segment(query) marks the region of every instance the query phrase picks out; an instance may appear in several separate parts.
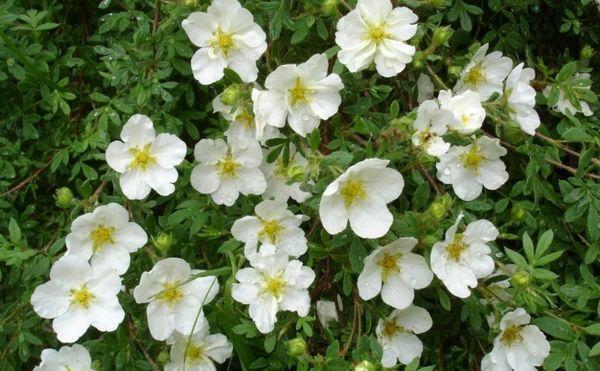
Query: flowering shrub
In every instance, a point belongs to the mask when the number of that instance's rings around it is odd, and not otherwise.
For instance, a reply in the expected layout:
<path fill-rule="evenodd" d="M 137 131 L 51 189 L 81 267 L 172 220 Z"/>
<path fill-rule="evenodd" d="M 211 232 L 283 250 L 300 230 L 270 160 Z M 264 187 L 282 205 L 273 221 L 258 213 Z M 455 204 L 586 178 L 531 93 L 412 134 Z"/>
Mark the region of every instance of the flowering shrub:
<path fill-rule="evenodd" d="M 177 0 L 29 1 L 10 0 L 0 3 L 0 80 L 2 101 L 0 119 L 0 368 L 4 370 L 205 370 L 222 369 L 375 370 L 386 368 L 413 370 L 600 370 L 600 263 L 600 120 L 597 94 L 600 5 L 599 1 L 486 0 L 307 0 L 299 1 Z"/>

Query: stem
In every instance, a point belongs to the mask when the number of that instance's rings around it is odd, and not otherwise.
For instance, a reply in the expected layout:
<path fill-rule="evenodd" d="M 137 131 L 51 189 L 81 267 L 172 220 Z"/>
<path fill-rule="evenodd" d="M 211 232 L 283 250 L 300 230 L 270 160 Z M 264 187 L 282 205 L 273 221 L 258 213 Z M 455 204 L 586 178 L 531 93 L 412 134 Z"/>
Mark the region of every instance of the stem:
<path fill-rule="evenodd" d="M 427 64 L 427 69 L 430 75 L 436 83 L 440 86 L 445 90 L 449 90 L 448 86 L 444 83 L 442 79 L 435 73 L 429 64 Z"/>
<path fill-rule="evenodd" d="M 14 192 L 18 191 L 24 187 L 37 177 L 37 176 L 49 167 L 52 162 L 53 158 L 53 155 L 42 167 L 38 169 L 30 176 L 4 193 L 0 194 L 0 198 L 8 195 Z"/>
<path fill-rule="evenodd" d="M 536 131 L 535 136 L 545 141 L 555 147 L 566 152 L 579 158 L 581 155 L 579 152 L 575 151 L 568 147 L 561 144 L 556 140 L 552 138 L 546 136 Z M 592 162 L 597 165 L 600 165 L 600 159 L 596 158 L 592 158 Z"/>

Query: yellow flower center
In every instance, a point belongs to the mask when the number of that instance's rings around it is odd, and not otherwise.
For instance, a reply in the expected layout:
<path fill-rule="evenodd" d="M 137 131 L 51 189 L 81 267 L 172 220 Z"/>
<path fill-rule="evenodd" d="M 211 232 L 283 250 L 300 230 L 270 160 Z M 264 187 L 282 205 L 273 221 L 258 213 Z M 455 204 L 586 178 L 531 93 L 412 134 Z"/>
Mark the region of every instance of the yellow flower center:
<path fill-rule="evenodd" d="M 369 26 L 368 31 L 368 39 L 378 45 L 384 41 L 388 36 L 388 35 L 385 29 L 385 24 L 378 24 L 380 25 L 375 25 Z"/>
<path fill-rule="evenodd" d="M 133 155 L 133 159 L 130 164 L 129 167 L 133 169 L 138 169 L 145 170 L 151 165 L 156 164 L 156 159 L 151 153 L 151 144 L 148 144 L 142 147 L 131 148 L 130 151 Z"/>
<path fill-rule="evenodd" d="M 283 293 L 287 285 L 286 281 L 282 277 L 281 273 L 272 277 L 268 277 L 265 279 L 265 283 L 262 291 L 263 293 L 272 295 L 278 300 L 280 300 Z"/>
<path fill-rule="evenodd" d="M 299 77 L 297 77 L 293 87 L 289 89 L 292 107 L 300 103 L 307 103 L 310 101 L 310 97 L 312 90 L 308 88 L 304 85 Z"/>
<path fill-rule="evenodd" d="M 224 56 L 228 56 L 231 51 L 235 46 L 235 44 L 232 35 L 225 32 L 223 30 L 221 27 L 218 27 L 216 31 L 213 34 L 213 38 L 210 44 L 214 48 L 220 49 Z"/>
<path fill-rule="evenodd" d="M 163 291 L 159 293 L 156 297 L 156 299 L 164 302 L 170 307 L 171 307 L 183 299 L 184 295 L 183 291 L 179 282 L 168 282 L 163 285 Z"/>
<path fill-rule="evenodd" d="M 70 291 L 71 305 L 76 306 L 83 308 L 88 309 L 92 301 L 95 297 L 91 291 L 84 285 L 78 289 L 73 289 Z"/>
<path fill-rule="evenodd" d="M 240 122 L 247 128 L 254 128 L 254 117 L 251 113 L 247 108 L 241 108 L 239 112 L 235 118 L 235 121 Z"/>
<path fill-rule="evenodd" d="M 467 249 L 467 245 L 463 242 L 462 235 L 463 234 L 456 234 L 453 241 L 446 248 L 447 254 L 448 252 L 448 257 L 452 260 L 457 261 L 459 260 L 463 251 Z"/>
<path fill-rule="evenodd" d="M 237 170 L 242 166 L 238 162 L 237 163 L 229 153 L 228 155 L 219 161 L 216 166 L 218 171 L 221 176 L 228 176 L 235 177 Z"/>
<path fill-rule="evenodd" d="M 484 158 L 479 149 L 476 145 L 472 145 L 470 149 L 466 152 L 460 155 L 460 159 L 463 165 L 468 169 L 477 170 L 481 162 Z"/>
<path fill-rule="evenodd" d="M 382 270 L 382 278 L 385 283 L 391 275 L 399 272 L 399 268 L 397 264 L 398 256 L 385 253 L 383 258 L 378 263 Z"/>
<path fill-rule="evenodd" d="M 522 341 L 523 339 L 520 333 L 520 326 L 511 326 L 504 330 L 504 331 L 501 336 L 501 342 L 508 346 L 511 346 L 518 342 Z"/>
<path fill-rule="evenodd" d="M 467 86 L 468 85 L 472 87 L 477 87 L 482 84 L 485 80 L 485 75 L 483 69 L 482 69 L 480 64 L 477 65 L 470 69 L 465 78 L 465 82 Z"/>
<path fill-rule="evenodd" d="M 352 204 L 358 200 L 363 199 L 367 196 L 365 191 L 363 182 L 358 180 L 350 180 L 341 186 L 340 193 L 344 201 L 346 207 L 350 207 Z"/>
<path fill-rule="evenodd" d="M 404 328 L 398 325 L 395 320 L 388 320 L 390 321 L 385 321 L 384 324 L 382 333 L 385 337 L 390 338 L 394 337 L 397 333 L 403 332 L 407 332 Z"/>
<path fill-rule="evenodd" d="M 284 228 L 279 221 L 275 220 L 262 220 L 263 229 L 259 233 L 259 237 L 269 239 L 270 243 L 275 244 L 277 240 L 279 234 Z"/>
<path fill-rule="evenodd" d="M 185 355 L 186 361 L 193 364 L 198 362 L 205 358 L 204 351 L 204 350 L 203 346 L 196 346 L 192 344 L 190 344 L 185 352 Z"/>
<path fill-rule="evenodd" d="M 113 244 L 114 242 L 113 236 L 115 229 L 114 227 L 107 227 L 103 225 L 100 225 L 90 233 L 90 238 L 92 241 L 93 247 L 93 251 L 96 252 L 100 250 L 104 245 L 109 244 Z"/>

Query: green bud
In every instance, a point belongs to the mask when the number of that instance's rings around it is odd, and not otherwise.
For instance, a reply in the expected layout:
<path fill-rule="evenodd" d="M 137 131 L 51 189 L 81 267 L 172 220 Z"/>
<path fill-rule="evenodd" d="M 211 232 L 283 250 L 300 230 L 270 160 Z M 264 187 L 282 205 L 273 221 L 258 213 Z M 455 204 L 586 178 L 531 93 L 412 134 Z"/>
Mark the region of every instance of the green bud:
<path fill-rule="evenodd" d="M 512 275 L 510 279 L 511 284 L 516 287 L 525 287 L 527 286 L 531 283 L 532 279 L 530 273 L 524 270 L 519 270 Z"/>
<path fill-rule="evenodd" d="M 480 49 L 481 45 L 481 44 L 477 42 L 469 46 L 468 51 L 472 56 L 474 54 Z"/>
<path fill-rule="evenodd" d="M 220 96 L 222 102 L 226 105 L 232 106 L 236 104 L 238 101 L 241 95 L 241 89 L 239 84 L 232 84 L 224 90 L 224 91 Z"/>
<path fill-rule="evenodd" d="M 160 232 L 156 237 L 152 237 L 152 240 L 154 245 L 161 253 L 166 254 L 172 245 L 174 241 L 174 239 L 172 235 L 168 233 L 164 232 Z"/>
<path fill-rule="evenodd" d="M 323 13 L 326 15 L 331 15 L 335 13 L 339 4 L 339 0 L 325 0 L 323 3 Z"/>
<path fill-rule="evenodd" d="M 524 220 L 526 216 L 527 212 L 525 208 L 519 204 L 515 204 L 512 208 L 510 213 L 512 222 L 519 222 Z"/>
<path fill-rule="evenodd" d="M 419 70 L 423 68 L 424 66 L 423 58 L 423 54 L 421 51 L 417 51 L 413 56 L 412 65 L 416 70 Z"/>
<path fill-rule="evenodd" d="M 437 242 L 439 242 L 439 238 L 433 235 L 427 235 L 423 240 L 422 242 L 424 246 L 432 246 Z"/>
<path fill-rule="evenodd" d="M 458 66 L 450 66 L 448 69 L 448 75 L 453 78 L 457 79 L 461 75 L 463 68 Z"/>
<path fill-rule="evenodd" d="M 56 201 L 56 204 L 58 207 L 66 209 L 72 207 L 74 203 L 73 200 L 74 200 L 74 196 L 71 190 L 67 187 L 61 187 L 55 191 L 55 193 L 54 197 Z"/>
<path fill-rule="evenodd" d="M 373 364 L 370 362 L 366 360 L 363 360 L 363 361 L 356 365 L 354 369 L 356 371 L 373 371 L 377 370 L 377 367 Z"/>
<path fill-rule="evenodd" d="M 437 197 L 434 201 L 429 207 L 428 211 L 435 219 L 440 220 L 444 218 L 453 205 L 453 201 L 449 194 L 444 194 L 441 196 Z"/>
<path fill-rule="evenodd" d="M 197 0 L 185 0 L 184 2 L 186 6 L 191 7 L 193 7 L 197 6 Z"/>
<path fill-rule="evenodd" d="M 580 54 L 580 58 L 583 59 L 590 59 L 594 56 L 595 52 L 595 51 L 590 45 L 586 45 L 581 49 Z"/>
<path fill-rule="evenodd" d="M 102 369 L 102 365 L 100 361 L 96 359 L 92 361 L 91 368 L 94 370 L 98 370 Z"/>
<path fill-rule="evenodd" d="M 302 355 L 306 353 L 307 349 L 307 345 L 305 340 L 301 337 L 297 337 L 297 338 L 287 341 L 286 344 L 287 350 L 287 354 L 293 357 L 297 357 Z"/>
<path fill-rule="evenodd" d="M 169 354 L 167 351 L 163 350 L 158 355 L 156 359 L 157 362 L 162 365 L 166 364 L 169 360 Z"/>
<path fill-rule="evenodd" d="M 432 40 L 436 45 L 440 45 L 445 43 L 450 38 L 452 34 L 452 30 L 450 26 L 447 26 L 443 27 L 439 27 L 435 29 L 433 33 Z"/>

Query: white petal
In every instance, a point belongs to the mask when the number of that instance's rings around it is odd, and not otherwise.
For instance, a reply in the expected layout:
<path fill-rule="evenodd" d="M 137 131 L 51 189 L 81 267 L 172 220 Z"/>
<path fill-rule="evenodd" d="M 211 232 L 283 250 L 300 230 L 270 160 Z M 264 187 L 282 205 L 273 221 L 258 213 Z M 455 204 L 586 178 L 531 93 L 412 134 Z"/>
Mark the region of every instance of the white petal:
<path fill-rule="evenodd" d="M 129 118 L 123 127 L 121 133 L 121 139 L 128 144 L 135 146 L 143 146 L 153 142 L 155 138 L 155 131 L 151 119 L 147 116 L 140 114 L 136 114 Z"/>
<path fill-rule="evenodd" d="M 236 220 L 233 224 L 231 230 L 232 235 L 236 240 L 247 243 L 254 242 L 255 244 L 258 239 L 258 234 L 262 228 L 262 224 L 258 218 L 251 216 L 246 216 Z"/>
<path fill-rule="evenodd" d="M 255 323 L 256 326 L 259 331 L 264 334 L 271 332 L 277 319 L 276 316 L 278 309 L 278 305 L 275 299 L 272 295 L 264 295 L 256 302 L 249 305 L 249 314 Z"/>
<path fill-rule="evenodd" d="M 66 343 L 71 343 L 77 341 L 87 330 L 90 325 L 90 317 L 87 310 L 71 309 L 60 316 L 55 318 L 52 323 L 52 327 L 56 334 L 59 341 Z"/>
<path fill-rule="evenodd" d="M 194 156 L 197 161 L 203 164 L 208 165 L 214 165 L 224 157 L 227 155 L 228 147 L 227 143 L 221 139 L 211 140 L 213 139 L 202 139 L 195 145 L 194 152 Z"/>
<path fill-rule="evenodd" d="M 116 231 L 114 236 L 118 243 L 122 245 L 131 253 L 135 252 L 146 244 L 148 239 L 145 231 L 137 223 L 129 222 L 127 224 Z"/>
<path fill-rule="evenodd" d="M 509 177 L 505 164 L 500 160 L 493 160 L 491 161 L 487 161 L 479 167 L 478 172 L 477 178 L 483 185 L 487 189 L 494 190 L 499 188 L 508 181 Z"/>
<path fill-rule="evenodd" d="M 486 242 L 495 240 L 498 237 L 499 233 L 498 229 L 489 221 L 485 219 L 480 219 L 475 221 L 468 224 L 464 233 L 464 242 L 467 244 L 471 244 L 477 242 Z"/>
<path fill-rule="evenodd" d="M 433 322 L 431 316 L 428 311 L 421 307 L 415 306 L 414 305 L 400 311 L 397 315 L 396 319 L 401 325 L 403 327 L 412 331 L 416 334 L 420 334 L 425 332 L 429 330 L 432 326 Z"/>
<path fill-rule="evenodd" d="M 215 166 L 199 164 L 194 167 L 191 173 L 190 178 L 190 182 L 193 188 L 197 191 L 204 194 L 209 194 L 215 192 L 219 188 L 221 181 L 218 171 Z"/>
<path fill-rule="evenodd" d="M 253 194 L 254 195 L 260 195 L 265 191 L 266 187 L 266 181 L 263 174 L 259 168 L 243 168 L 238 171 L 238 178 L 237 182 L 238 188 L 241 193 L 245 195 Z"/>
<path fill-rule="evenodd" d="M 397 309 L 403 309 L 408 307 L 412 302 L 414 298 L 414 290 L 405 283 L 398 274 L 395 274 L 390 276 L 386 282 L 383 285 L 381 292 L 382 301 L 387 304 Z"/>
<path fill-rule="evenodd" d="M 379 195 L 372 195 L 366 200 L 358 200 L 350 207 L 349 216 L 350 225 L 355 234 L 362 238 L 379 238 L 385 235 L 389 230 L 393 221 L 393 216 L 388 209 L 384 200 Z"/>
<path fill-rule="evenodd" d="M 125 172 L 129 167 L 133 159 L 133 155 L 130 150 L 130 146 L 120 141 L 114 141 L 109 144 L 106 150 L 105 157 L 108 165 L 114 170 L 120 173 Z"/>
<path fill-rule="evenodd" d="M 217 19 L 207 13 L 201 12 L 193 12 L 182 22 L 182 27 L 193 44 L 199 47 L 206 47 L 213 36 L 213 34 L 217 28 Z"/>
<path fill-rule="evenodd" d="M 167 169 L 156 166 L 148 169 L 144 174 L 145 178 L 145 182 L 161 196 L 167 196 L 171 194 L 175 191 L 175 187 L 173 183 L 177 180 L 178 176 L 178 171 L 174 168 L 169 168 Z"/>
<path fill-rule="evenodd" d="M 30 301 L 36 313 L 43 318 L 54 318 L 66 312 L 70 305 L 70 294 L 68 289 L 52 281 L 50 281 L 38 286 L 37 286 L 32 295 Z"/>
<path fill-rule="evenodd" d="M 63 287 L 68 288 L 79 286 L 86 283 L 91 277 L 92 271 L 88 262 L 76 256 L 64 256 L 55 262 L 51 268 L 49 276 L 52 281 L 55 281 Z"/>
<path fill-rule="evenodd" d="M 148 326 L 151 336 L 155 339 L 160 341 L 165 340 L 170 336 L 171 336 L 175 328 L 176 318 L 172 311 L 169 310 L 168 306 L 156 301 L 154 301 L 148 304 L 147 311 Z"/>
<path fill-rule="evenodd" d="M 382 287 L 382 283 L 381 270 L 376 264 L 369 262 L 370 263 L 365 263 L 365 265 L 357 280 L 357 286 L 359 293 L 360 297 L 365 300 L 369 300 L 373 298 L 379 294 Z"/>
<path fill-rule="evenodd" d="M 222 179 L 219 187 L 216 191 L 211 194 L 211 196 L 214 202 L 219 205 L 232 206 L 237 199 L 239 195 L 238 182 L 235 178 L 231 178 L 227 177 Z"/>
<path fill-rule="evenodd" d="M 338 195 L 327 196 L 323 195 L 319 208 L 319 214 L 323 226 L 329 234 L 336 234 L 341 232 L 346 228 L 348 221 L 348 214 L 344 205 L 342 198 Z"/>
<path fill-rule="evenodd" d="M 280 304 L 282 310 L 293 311 L 297 312 L 299 316 L 303 317 L 307 315 L 309 311 L 310 305 L 310 298 L 307 290 L 305 289 L 288 288 L 285 293 L 282 297 Z"/>
<path fill-rule="evenodd" d="M 227 67 L 227 61 L 220 57 L 211 58 L 208 53 L 208 49 L 204 48 L 195 52 L 191 61 L 191 66 L 194 78 L 204 85 L 209 85 L 221 79 L 224 75 L 224 68 Z"/>
<path fill-rule="evenodd" d="M 232 354 L 233 348 L 232 344 L 228 340 L 223 334 L 212 334 L 207 337 L 205 343 L 205 348 L 204 350 L 206 355 L 216 362 L 220 364 L 224 363 L 226 359 L 230 358 Z"/>
<path fill-rule="evenodd" d="M 410 334 L 400 334 L 393 339 L 394 344 L 399 351 L 398 356 L 399 362 L 406 365 L 410 363 L 415 358 L 420 356 L 423 350 L 423 344 L 416 335 Z"/>
<path fill-rule="evenodd" d="M 240 284 L 234 283 L 232 286 L 232 295 L 233 299 L 243 304 L 250 304 L 254 303 L 258 300 L 259 296 L 259 290 L 257 286 L 251 284 L 247 284 L 241 283 Z"/>
<path fill-rule="evenodd" d="M 170 168 L 181 164 L 185 157 L 187 150 L 186 143 L 173 134 L 158 134 L 152 147 L 152 153 L 156 158 L 159 165 L 164 168 Z"/>
<path fill-rule="evenodd" d="M 404 253 L 399 261 L 400 269 L 400 274 L 403 281 L 407 283 L 415 289 L 421 289 L 427 287 L 431 282 L 433 278 L 433 273 L 429 268 L 425 260 L 422 256 L 411 253 Z"/>
<path fill-rule="evenodd" d="M 92 326 L 101 331 L 110 332 L 116 330 L 119 325 L 123 320 L 125 314 L 116 297 L 111 300 L 99 305 L 95 305 L 90 308 L 90 317 Z"/>
<path fill-rule="evenodd" d="M 138 170 L 131 170 L 124 173 L 120 175 L 119 182 L 120 186 L 123 193 L 128 199 L 135 200 L 140 200 L 145 198 L 150 193 L 151 189 L 150 185 L 148 185 L 146 181 L 146 177 L 144 173 Z"/>

